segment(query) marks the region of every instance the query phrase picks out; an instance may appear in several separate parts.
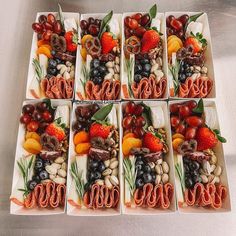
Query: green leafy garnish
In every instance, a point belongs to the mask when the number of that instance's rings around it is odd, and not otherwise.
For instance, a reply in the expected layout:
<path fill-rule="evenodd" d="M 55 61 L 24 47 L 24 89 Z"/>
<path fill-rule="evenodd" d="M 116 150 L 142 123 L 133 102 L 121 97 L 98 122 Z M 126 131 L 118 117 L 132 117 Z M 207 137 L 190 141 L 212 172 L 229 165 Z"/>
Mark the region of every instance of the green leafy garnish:
<path fill-rule="evenodd" d="M 191 36 L 192 36 L 198 40 L 202 45 L 202 47 L 208 46 L 207 45 L 207 41 L 205 38 L 204 39 L 202 34 L 198 32 L 198 34 L 197 32 L 195 36 L 191 31 Z"/>
<path fill-rule="evenodd" d="M 28 188 L 27 184 L 30 179 L 29 178 L 30 171 L 32 167 L 35 160 L 35 155 L 33 155 L 29 158 L 25 157 L 24 156 L 17 161 L 17 165 L 18 165 L 20 171 L 23 178 L 24 183 L 24 187 L 23 189 L 19 189 L 17 190 L 22 191 L 24 192 L 23 196 L 25 197 L 30 193 L 30 189 Z"/>
<path fill-rule="evenodd" d="M 78 193 L 79 197 L 82 201 L 84 193 L 84 182 L 82 178 L 82 170 L 79 174 L 78 167 L 76 161 L 72 163 L 71 166 L 70 172 L 73 179 L 74 179 L 77 193 Z"/>
<path fill-rule="evenodd" d="M 46 98 L 42 100 L 44 101 L 42 102 L 45 102 L 49 111 L 51 112 L 49 113 L 54 113 L 56 109 L 56 108 L 52 106 L 51 101 L 50 99 Z"/>
<path fill-rule="evenodd" d="M 180 63 L 182 62 L 180 62 L 177 60 L 176 59 L 175 65 L 169 65 L 169 69 L 171 73 L 173 78 L 174 90 L 174 95 L 177 95 L 178 94 L 179 86 L 179 82 L 178 78 L 180 67 Z"/>
<path fill-rule="evenodd" d="M 111 103 L 109 104 L 105 106 L 104 106 L 97 111 L 92 117 L 91 120 L 98 121 L 96 122 L 101 122 L 105 121 L 107 117 L 111 111 L 113 107 L 113 104 Z"/>
<path fill-rule="evenodd" d="M 187 26 L 190 24 L 188 23 L 195 22 L 201 15 L 205 14 L 203 13 L 204 12 L 200 13 L 190 16 L 186 24 L 185 23 L 185 27 L 184 32 L 186 32 Z"/>
<path fill-rule="evenodd" d="M 149 11 L 150 20 L 154 19 L 156 17 L 157 11 L 157 5 L 156 4 L 152 6 Z"/>
<path fill-rule="evenodd" d="M 86 93 L 85 86 L 87 82 L 89 79 L 89 71 L 86 66 L 87 65 L 82 65 L 82 74 L 84 79 L 83 81 L 80 77 L 80 81 L 83 87 L 84 91 L 84 93 Z"/>
<path fill-rule="evenodd" d="M 99 32 L 98 37 L 101 38 L 102 33 L 106 31 L 106 27 L 109 23 L 113 15 L 113 11 L 112 11 L 108 13 L 103 19 L 101 23 L 100 31 Z"/>
<path fill-rule="evenodd" d="M 213 131 L 216 135 L 218 140 L 222 143 L 226 143 L 227 141 L 223 136 L 222 138 L 220 131 L 218 129 L 214 129 Z"/>
<path fill-rule="evenodd" d="M 36 79 L 38 80 L 39 84 L 40 82 L 44 76 L 43 71 L 38 59 L 34 58 L 32 63 L 36 74 Z"/>
<path fill-rule="evenodd" d="M 181 189 L 184 197 L 185 189 L 185 183 L 184 172 L 180 164 L 178 162 L 176 165 L 175 163 L 175 168 L 181 184 Z"/>
<path fill-rule="evenodd" d="M 125 158 L 123 161 L 124 171 L 124 175 L 125 179 L 127 182 L 128 183 L 131 195 L 133 196 L 135 189 L 136 189 L 135 182 L 137 174 L 137 173 L 135 169 L 135 159 L 134 157 L 132 161 L 130 158 Z"/>
<path fill-rule="evenodd" d="M 64 18 L 63 14 L 62 9 L 59 3 L 58 4 L 58 11 L 59 19 L 63 29 L 65 29 L 64 26 Z"/>
<path fill-rule="evenodd" d="M 146 123 L 144 127 L 143 127 L 146 131 L 149 126 L 152 126 L 152 121 L 151 108 L 145 104 L 143 102 L 142 105 L 144 108 L 142 115 L 145 119 L 146 121 Z"/>
<path fill-rule="evenodd" d="M 202 114 L 204 112 L 204 108 L 203 99 L 201 98 L 198 102 L 197 106 L 192 110 L 194 113 Z"/>
<path fill-rule="evenodd" d="M 127 71 L 128 85 L 129 93 L 132 98 L 133 96 L 133 94 L 132 87 L 131 87 L 133 82 L 133 78 L 134 62 L 134 57 L 132 57 L 131 54 L 129 59 L 125 59 L 126 67 Z"/>

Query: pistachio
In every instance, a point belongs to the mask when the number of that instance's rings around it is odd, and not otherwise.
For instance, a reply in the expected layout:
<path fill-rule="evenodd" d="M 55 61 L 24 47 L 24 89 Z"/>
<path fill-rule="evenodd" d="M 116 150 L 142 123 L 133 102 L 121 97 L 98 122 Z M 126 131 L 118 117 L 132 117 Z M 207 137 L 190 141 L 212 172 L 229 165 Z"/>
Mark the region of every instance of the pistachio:
<path fill-rule="evenodd" d="M 114 75 L 114 79 L 117 80 L 119 80 L 120 77 L 119 74 L 115 73 Z"/>
<path fill-rule="evenodd" d="M 168 174 L 164 173 L 161 177 L 163 184 L 167 183 L 169 179 L 169 178 Z"/>
<path fill-rule="evenodd" d="M 207 67 L 203 66 L 201 69 L 201 73 L 203 74 L 207 74 L 208 70 Z"/>
<path fill-rule="evenodd" d="M 159 57 L 156 59 L 156 62 L 161 68 L 162 66 L 163 62 L 162 64 L 162 59 L 163 58 Z"/>
<path fill-rule="evenodd" d="M 148 163 L 152 170 L 153 169 L 155 168 L 155 163 L 154 162 L 150 162 Z"/>
<path fill-rule="evenodd" d="M 117 177 L 113 175 L 111 175 L 109 181 L 110 179 L 111 184 L 115 186 L 119 184 L 119 181 Z"/>
<path fill-rule="evenodd" d="M 203 169 L 206 174 L 211 174 L 211 167 L 209 162 L 205 160 L 203 162 Z"/>
<path fill-rule="evenodd" d="M 212 155 L 210 160 L 211 164 L 216 164 L 217 163 L 217 159 L 216 155 L 212 154 L 214 155 Z"/>
<path fill-rule="evenodd" d="M 61 170 L 62 169 L 66 171 L 67 171 L 67 166 L 66 162 L 63 162 L 61 166 Z"/>
<path fill-rule="evenodd" d="M 54 162 L 58 164 L 62 164 L 64 162 L 64 158 L 63 157 L 59 157 L 55 159 Z"/>
<path fill-rule="evenodd" d="M 66 183 L 66 179 L 61 177 L 58 177 L 58 176 L 54 178 L 53 181 L 58 184 L 65 184 Z"/>
<path fill-rule="evenodd" d="M 118 171 L 119 173 L 118 168 L 116 168 L 112 170 L 112 175 L 117 176 L 118 176 Z"/>
<path fill-rule="evenodd" d="M 47 165 L 46 167 L 45 165 L 45 170 L 50 174 L 55 175 L 57 173 L 57 169 L 51 165 Z"/>
<path fill-rule="evenodd" d="M 109 73 L 103 78 L 106 79 L 112 79 L 113 75 L 114 74 Z"/>
<path fill-rule="evenodd" d="M 113 68 L 108 68 L 109 74 L 110 72 L 113 76 L 115 73 L 115 72 Z"/>
<path fill-rule="evenodd" d="M 209 175 L 208 178 L 208 182 L 212 183 L 211 182 L 213 181 L 214 177 L 214 175 Z"/>
<path fill-rule="evenodd" d="M 204 174 L 200 175 L 201 178 L 203 183 L 208 183 L 208 177 L 205 175 Z"/>
<path fill-rule="evenodd" d="M 119 65 L 115 65 L 114 69 L 115 73 L 119 73 L 120 72 L 120 68 Z"/>
<path fill-rule="evenodd" d="M 158 64 L 154 64 L 151 68 L 151 73 L 154 73 L 154 71 L 158 70 L 159 66 Z"/>
<path fill-rule="evenodd" d="M 75 74 L 75 72 L 74 71 L 70 71 L 70 78 L 74 78 Z"/>
<path fill-rule="evenodd" d="M 119 57 L 115 57 L 115 62 L 116 64 L 120 64 L 120 60 Z"/>
<path fill-rule="evenodd" d="M 62 75 L 67 71 L 67 67 L 64 65 L 63 65 L 60 70 L 60 74 Z"/>
<path fill-rule="evenodd" d="M 101 186 L 104 185 L 104 180 L 100 179 L 98 179 L 94 182 L 97 184 Z"/>
<path fill-rule="evenodd" d="M 114 169 L 118 167 L 119 162 L 116 160 L 112 162 L 111 162 L 109 167 L 111 168 L 109 169 Z"/>
<path fill-rule="evenodd" d="M 66 80 L 69 79 L 70 79 L 70 75 L 69 72 L 66 71 L 63 75 L 63 76 Z"/>
<path fill-rule="evenodd" d="M 216 166 L 217 165 L 212 164 L 214 165 L 211 165 L 211 172 L 213 172 L 215 170 Z"/>
<path fill-rule="evenodd" d="M 106 169 L 102 172 L 103 177 L 104 176 L 107 176 L 111 174 L 112 172 L 113 171 L 109 168 L 108 168 Z"/>
<path fill-rule="evenodd" d="M 169 164 L 168 166 L 167 162 L 163 161 L 162 166 L 163 172 L 167 174 L 169 173 Z"/>
<path fill-rule="evenodd" d="M 65 65 L 66 63 L 66 66 L 71 67 L 72 65 L 73 64 L 69 61 L 66 61 Z"/>
<path fill-rule="evenodd" d="M 161 181 L 161 175 L 156 175 L 155 184 L 159 184 Z"/>
<path fill-rule="evenodd" d="M 60 177 L 64 177 L 65 178 L 67 174 L 65 170 L 61 169 L 60 168 L 57 172 Z"/>
<path fill-rule="evenodd" d="M 163 160 L 162 159 L 158 159 L 156 162 L 156 164 L 160 164 L 158 165 L 162 164 Z"/>
<path fill-rule="evenodd" d="M 163 70 L 155 70 L 154 73 L 156 76 L 157 80 L 161 79 L 164 75 L 165 74 L 161 71 Z"/>
<path fill-rule="evenodd" d="M 222 170 L 221 166 L 217 166 L 214 171 L 214 175 L 216 176 L 220 176 L 222 172 Z"/>
<path fill-rule="evenodd" d="M 50 174 L 49 177 L 52 181 L 56 176 L 57 175 Z"/>
<path fill-rule="evenodd" d="M 104 181 L 106 186 L 110 189 L 112 188 L 112 185 L 110 181 L 110 176 L 106 176 Z"/>
<path fill-rule="evenodd" d="M 114 66 L 114 62 L 110 61 L 105 64 L 107 68 L 113 68 Z"/>
<path fill-rule="evenodd" d="M 157 174 L 162 175 L 163 173 L 163 171 L 161 165 L 157 164 L 155 167 L 155 170 Z"/>
<path fill-rule="evenodd" d="M 117 160 L 117 158 L 113 157 L 115 158 L 111 158 L 110 160 L 110 164 L 111 163 Z"/>
<path fill-rule="evenodd" d="M 109 159 L 105 161 L 104 162 L 105 167 L 109 167 L 110 163 L 110 160 Z"/>
<path fill-rule="evenodd" d="M 51 166 L 56 169 L 60 169 L 61 168 L 61 164 L 53 163 L 52 162 Z"/>

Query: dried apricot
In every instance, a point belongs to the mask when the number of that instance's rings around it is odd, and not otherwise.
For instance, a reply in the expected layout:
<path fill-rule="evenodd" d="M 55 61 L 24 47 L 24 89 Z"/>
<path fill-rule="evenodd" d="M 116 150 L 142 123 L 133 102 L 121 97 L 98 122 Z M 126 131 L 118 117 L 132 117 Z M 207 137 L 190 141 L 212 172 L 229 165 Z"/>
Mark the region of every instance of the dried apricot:
<path fill-rule="evenodd" d="M 176 133 L 172 136 L 172 140 L 176 139 L 177 138 L 185 139 L 185 138 L 182 134 L 178 133 Z"/>
<path fill-rule="evenodd" d="M 86 48 L 81 48 L 81 51 L 80 52 L 83 59 L 85 61 L 87 56 L 87 52 Z"/>
<path fill-rule="evenodd" d="M 130 155 L 129 154 L 131 149 L 134 148 L 140 148 L 142 145 L 142 140 L 137 138 L 135 138 L 129 137 L 131 138 L 127 138 L 123 141 L 122 146 L 124 156 Z"/>
<path fill-rule="evenodd" d="M 88 154 L 89 150 L 91 146 L 91 144 L 89 143 L 79 143 L 78 145 L 77 143 L 75 150 L 77 154 Z"/>
<path fill-rule="evenodd" d="M 32 138 L 29 138 L 24 142 L 23 147 L 26 151 L 33 154 L 37 154 L 42 150 L 42 146 L 41 145 L 38 141 Z"/>
<path fill-rule="evenodd" d="M 179 145 L 183 143 L 184 141 L 185 140 L 181 138 L 177 138 L 172 141 L 173 149 L 176 150 L 178 149 Z"/>
<path fill-rule="evenodd" d="M 77 133 L 74 137 L 74 144 L 76 145 L 80 143 L 90 142 L 89 141 L 89 135 L 88 133 L 84 131 L 81 131 Z"/>
<path fill-rule="evenodd" d="M 26 140 L 30 138 L 34 139 L 39 142 L 40 142 L 40 136 L 35 132 L 26 132 L 25 140 L 26 138 Z"/>
<path fill-rule="evenodd" d="M 42 47 L 41 46 L 46 44 L 49 45 L 49 42 L 44 40 L 38 40 L 37 45 L 38 47 Z"/>
<path fill-rule="evenodd" d="M 130 133 L 125 134 L 123 138 L 123 141 L 126 139 L 131 137 L 134 138 L 136 137 L 135 134 L 130 132 Z"/>
<path fill-rule="evenodd" d="M 83 36 L 81 40 L 81 43 L 82 47 L 85 47 L 85 43 L 88 39 L 92 39 L 94 37 L 92 35 L 88 34 L 87 34 Z"/>
<path fill-rule="evenodd" d="M 37 55 L 42 54 L 43 54 L 49 58 L 52 58 L 51 52 L 49 48 L 44 45 L 40 47 L 39 47 L 37 51 Z"/>

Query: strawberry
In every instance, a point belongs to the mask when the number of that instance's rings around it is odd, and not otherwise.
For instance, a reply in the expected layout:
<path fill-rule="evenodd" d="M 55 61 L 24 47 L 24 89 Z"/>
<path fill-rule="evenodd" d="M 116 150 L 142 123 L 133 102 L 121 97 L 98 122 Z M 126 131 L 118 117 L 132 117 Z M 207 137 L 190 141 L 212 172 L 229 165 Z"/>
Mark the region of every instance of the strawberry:
<path fill-rule="evenodd" d="M 118 40 L 113 38 L 113 37 L 112 33 L 108 32 L 104 32 L 102 35 L 101 39 L 102 51 L 103 54 L 108 54 L 114 47 L 118 45 Z"/>
<path fill-rule="evenodd" d="M 67 47 L 67 51 L 72 52 L 76 51 L 78 42 L 78 36 L 76 31 L 70 31 L 66 32 L 65 36 Z"/>
<path fill-rule="evenodd" d="M 111 126 L 109 126 L 102 124 L 97 123 L 93 123 L 90 128 L 90 136 L 91 138 L 96 137 L 100 137 L 104 139 L 106 139 L 108 136 L 110 132 Z"/>
<path fill-rule="evenodd" d="M 196 138 L 197 142 L 197 150 L 201 151 L 204 150 L 214 148 L 218 142 L 217 136 L 216 135 L 212 130 L 207 127 L 202 127 L 197 130 Z"/>
<path fill-rule="evenodd" d="M 45 132 L 51 136 L 53 136 L 57 138 L 59 142 L 63 140 L 65 138 L 65 134 L 64 127 L 65 129 L 65 124 L 61 124 L 61 119 L 59 118 L 52 123 L 48 125 L 45 131 Z"/>
<path fill-rule="evenodd" d="M 157 47 L 158 44 L 160 40 L 160 36 L 158 32 L 156 30 L 152 29 L 147 31 L 146 31 L 143 36 L 142 40 L 142 44 L 141 51 L 143 53 L 147 53 L 149 50 L 154 48 Z"/>
<path fill-rule="evenodd" d="M 143 146 L 149 149 L 150 149 L 151 152 L 157 152 L 162 150 L 163 148 L 163 144 L 159 138 L 157 137 L 152 133 L 151 132 L 147 132 L 144 136 L 143 141 Z"/>
<path fill-rule="evenodd" d="M 191 31 L 191 36 L 186 39 L 185 43 L 185 47 L 190 46 L 194 47 L 193 48 L 193 52 L 196 53 L 200 52 L 207 44 L 207 43 L 206 39 L 204 39 L 202 34 L 198 33 L 195 36 Z"/>

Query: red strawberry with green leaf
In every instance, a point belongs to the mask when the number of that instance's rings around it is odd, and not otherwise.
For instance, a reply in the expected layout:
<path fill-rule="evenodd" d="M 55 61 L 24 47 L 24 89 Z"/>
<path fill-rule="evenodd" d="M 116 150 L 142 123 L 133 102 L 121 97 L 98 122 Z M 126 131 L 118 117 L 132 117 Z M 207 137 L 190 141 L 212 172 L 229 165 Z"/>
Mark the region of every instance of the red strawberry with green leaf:
<path fill-rule="evenodd" d="M 77 50 L 78 40 L 78 34 L 76 30 L 72 30 L 74 31 L 70 31 L 66 32 L 65 36 L 67 47 L 67 51 L 72 52 L 76 51 Z"/>
<path fill-rule="evenodd" d="M 156 30 L 152 29 L 149 29 L 151 30 L 147 30 L 144 34 L 141 42 L 142 43 L 141 52 L 143 53 L 147 53 L 149 50 L 154 48 L 157 47 L 158 44 L 160 40 L 160 36 L 158 32 Z"/>
<path fill-rule="evenodd" d="M 108 32 L 104 32 L 101 37 L 102 53 L 104 54 L 108 54 L 114 47 L 118 45 L 118 40 L 114 38 L 112 33 Z"/>
<path fill-rule="evenodd" d="M 54 120 L 54 122 L 48 125 L 45 131 L 45 132 L 51 136 L 53 136 L 57 138 L 59 142 L 63 140 L 65 137 L 65 124 L 62 124 L 61 122 L 61 118 L 57 118 L 59 119 Z"/>
<path fill-rule="evenodd" d="M 158 152 L 162 150 L 163 148 L 163 144 L 160 138 L 156 136 L 151 132 L 148 132 L 144 135 L 143 140 L 143 146 L 147 148 L 152 152 Z"/>
<path fill-rule="evenodd" d="M 90 128 L 89 134 L 90 132 L 90 138 L 96 137 L 100 137 L 104 139 L 106 139 L 108 136 L 110 132 L 111 128 L 111 126 L 105 124 L 97 123 L 93 123 Z"/>
<path fill-rule="evenodd" d="M 201 33 L 197 33 L 195 36 L 191 31 L 191 36 L 186 39 L 185 43 L 185 47 L 190 46 L 194 47 L 193 48 L 193 52 L 196 53 L 200 52 L 205 46 L 206 48 L 207 42 L 207 41 L 203 36 Z"/>

